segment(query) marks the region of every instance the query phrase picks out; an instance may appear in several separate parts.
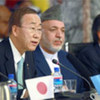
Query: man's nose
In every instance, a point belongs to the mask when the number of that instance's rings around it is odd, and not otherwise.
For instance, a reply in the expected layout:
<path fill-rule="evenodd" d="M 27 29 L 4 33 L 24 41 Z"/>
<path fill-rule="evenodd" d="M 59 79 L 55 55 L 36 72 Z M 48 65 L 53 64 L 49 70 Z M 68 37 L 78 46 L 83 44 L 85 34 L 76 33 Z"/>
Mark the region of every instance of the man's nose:
<path fill-rule="evenodd" d="M 36 37 L 40 37 L 42 33 L 43 32 L 39 30 L 37 29 L 36 28 L 34 36 Z"/>
<path fill-rule="evenodd" d="M 57 37 L 61 37 L 62 35 L 63 34 L 61 30 L 58 30 L 56 34 Z"/>

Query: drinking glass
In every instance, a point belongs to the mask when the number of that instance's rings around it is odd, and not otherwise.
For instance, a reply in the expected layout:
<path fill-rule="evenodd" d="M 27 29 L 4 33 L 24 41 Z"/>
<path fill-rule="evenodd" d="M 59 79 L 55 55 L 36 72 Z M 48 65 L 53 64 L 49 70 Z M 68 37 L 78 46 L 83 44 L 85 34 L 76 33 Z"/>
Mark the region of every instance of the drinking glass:
<path fill-rule="evenodd" d="M 77 81 L 74 79 L 66 79 L 68 80 L 64 80 L 63 84 L 63 88 L 67 91 L 71 92 L 76 93 L 76 91 Z"/>

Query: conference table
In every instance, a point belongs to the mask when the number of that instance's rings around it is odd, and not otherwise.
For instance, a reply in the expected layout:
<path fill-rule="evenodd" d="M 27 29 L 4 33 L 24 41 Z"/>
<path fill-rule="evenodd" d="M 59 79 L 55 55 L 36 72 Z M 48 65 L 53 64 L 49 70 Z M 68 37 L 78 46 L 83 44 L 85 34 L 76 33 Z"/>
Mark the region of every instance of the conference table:
<path fill-rule="evenodd" d="M 66 92 L 57 93 L 55 94 L 55 98 L 51 99 L 46 99 L 49 100 L 92 100 L 90 97 L 90 95 L 91 91 L 87 91 L 87 92 L 80 93 L 76 93 Z M 93 91 L 92 92 L 93 94 Z"/>

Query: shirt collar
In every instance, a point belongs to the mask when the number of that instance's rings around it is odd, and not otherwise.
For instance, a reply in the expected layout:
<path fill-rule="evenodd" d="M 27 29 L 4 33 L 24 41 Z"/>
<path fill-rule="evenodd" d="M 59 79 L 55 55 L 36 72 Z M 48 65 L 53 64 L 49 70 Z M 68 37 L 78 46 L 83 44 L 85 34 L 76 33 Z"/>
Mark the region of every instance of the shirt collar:
<path fill-rule="evenodd" d="M 58 52 L 57 52 L 54 54 L 50 54 L 44 51 L 40 45 L 39 45 L 42 52 L 45 57 L 45 58 L 53 60 L 54 59 L 58 59 Z"/>
<path fill-rule="evenodd" d="M 13 54 L 15 63 L 18 63 L 21 59 L 22 56 L 25 60 L 25 53 L 22 55 L 21 55 L 14 45 L 11 39 L 9 38 L 10 43 Z"/>

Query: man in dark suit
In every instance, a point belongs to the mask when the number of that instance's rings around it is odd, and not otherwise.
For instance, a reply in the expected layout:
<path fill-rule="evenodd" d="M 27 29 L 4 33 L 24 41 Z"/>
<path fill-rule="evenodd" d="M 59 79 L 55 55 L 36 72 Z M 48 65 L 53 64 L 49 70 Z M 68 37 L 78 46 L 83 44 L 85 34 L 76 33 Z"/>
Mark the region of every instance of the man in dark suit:
<path fill-rule="evenodd" d="M 39 17 L 35 11 L 29 8 L 25 7 L 26 8 L 21 8 L 16 10 L 11 16 L 9 22 L 9 36 L 8 38 L 3 40 L 0 44 L 0 72 L 7 76 L 9 75 L 7 74 L 14 74 L 15 77 L 14 78 L 17 82 L 23 85 L 25 88 L 25 79 L 34 78 L 36 74 L 35 72 L 34 61 L 32 57 L 32 51 L 34 51 L 36 47 L 39 43 L 41 36 L 41 22 Z M 18 77 L 18 64 L 21 59 L 22 57 L 24 60 L 23 65 L 22 69 L 21 76 L 23 77 Z M 17 100 L 20 100 L 20 97 L 22 93 L 24 88 L 22 87 L 18 88 L 18 96 Z M 0 82 L 5 81 L 7 81 L 8 80 L 4 77 L 0 75 Z M 18 80 L 19 78 L 22 79 L 22 83 L 19 82 Z M 24 96 L 26 98 L 27 96 L 28 95 Z"/>
<path fill-rule="evenodd" d="M 61 63 L 66 66 L 73 71 L 77 73 L 78 73 L 77 69 L 75 69 L 73 65 L 69 59 L 68 58 L 69 53 L 64 51 L 65 50 L 61 50 L 62 47 L 64 43 L 65 39 L 65 26 L 63 21 L 62 20 L 60 8 L 60 6 L 58 5 L 50 8 L 42 14 L 41 18 L 42 22 L 42 33 L 43 31 L 42 37 L 40 43 L 40 44 L 36 49 L 34 52 L 35 64 L 37 71 L 37 76 L 42 76 L 51 75 L 51 73 L 54 73 L 54 67 L 60 67 L 61 72 L 63 76 L 64 81 L 66 79 L 76 79 L 77 81 L 77 92 L 81 92 L 85 91 L 85 90 L 82 79 L 71 72 L 65 69 L 64 68 L 52 63 L 52 60 L 55 59 L 59 61 Z M 79 67 L 81 67 L 80 65 Z"/>
<path fill-rule="evenodd" d="M 80 51 L 80 53 L 76 56 L 78 57 L 81 62 L 82 60 L 82 62 L 88 69 L 91 73 L 93 75 L 100 74 L 100 14 L 98 15 L 97 15 L 93 22 L 92 29 L 92 31 L 93 41 L 94 39 L 93 43 L 94 44 L 92 44 Z"/>

